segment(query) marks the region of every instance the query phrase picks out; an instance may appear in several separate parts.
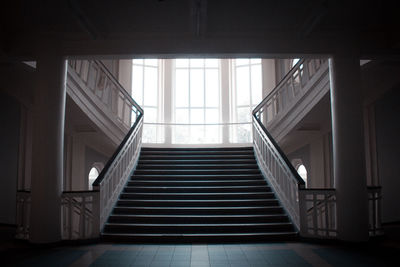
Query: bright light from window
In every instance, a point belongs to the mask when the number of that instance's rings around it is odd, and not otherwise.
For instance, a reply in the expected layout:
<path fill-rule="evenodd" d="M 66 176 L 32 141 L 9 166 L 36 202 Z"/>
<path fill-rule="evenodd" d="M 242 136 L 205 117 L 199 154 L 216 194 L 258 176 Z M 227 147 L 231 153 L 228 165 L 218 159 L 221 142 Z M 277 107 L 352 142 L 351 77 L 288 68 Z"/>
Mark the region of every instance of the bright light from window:
<path fill-rule="evenodd" d="M 97 168 L 93 167 L 92 168 L 89 173 L 88 178 L 88 190 L 92 190 L 93 189 L 92 185 L 93 183 L 97 178 L 99 174 L 99 170 L 98 172 Z"/>
<path fill-rule="evenodd" d="M 294 59 L 293 59 L 292 63 L 292 67 L 296 65 L 300 59 L 301 58 L 296 58 Z"/>
<path fill-rule="evenodd" d="M 307 171 L 304 165 L 302 164 L 298 166 L 297 171 L 300 177 L 306 182 L 307 182 Z"/>

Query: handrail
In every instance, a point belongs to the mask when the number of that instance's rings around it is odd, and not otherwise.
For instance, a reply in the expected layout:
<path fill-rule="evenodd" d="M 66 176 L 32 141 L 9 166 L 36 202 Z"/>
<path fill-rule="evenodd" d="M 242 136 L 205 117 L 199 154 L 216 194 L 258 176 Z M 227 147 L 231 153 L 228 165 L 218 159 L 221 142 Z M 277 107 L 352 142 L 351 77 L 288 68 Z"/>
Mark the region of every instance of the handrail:
<path fill-rule="evenodd" d="M 305 62 L 305 59 L 302 59 L 298 61 L 291 69 L 278 83 L 275 87 L 259 104 L 254 108 L 253 113 L 254 114 L 260 110 L 261 108 L 265 103 L 266 102 L 272 98 L 281 87 L 293 74 L 293 73 L 297 71 L 299 66 Z"/>
<path fill-rule="evenodd" d="M 110 78 L 113 82 L 117 86 L 119 90 L 128 100 L 130 102 L 143 114 L 143 110 L 140 106 L 131 96 L 120 83 L 108 69 L 101 61 L 95 60 L 94 60 L 102 69 L 104 71 L 108 78 Z"/>
<path fill-rule="evenodd" d="M 305 187 L 305 183 L 288 159 L 285 154 L 281 149 L 274 139 L 257 117 L 253 110 L 253 118 L 257 123 L 258 125 L 263 131 L 267 140 L 272 146 L 271 146 L 277 153 L 285 163 L 293 176 L 292 176 L 298 184 L 300 189 Z"/>
<path fill-rule="evenodd" d="M 143 111 L 142 111 L 129 131 L 114 153 L 108 161 L 102 170 L 97 178 L 93 183 L 93 187 L 98 186 L 100 186 L 107 172 L 109 171 L 110 167 L 114 161 L 124 149 L 127 145 L 128 140 L 129 140 L 135 131 L 138 124 L 143 116 Z"/>

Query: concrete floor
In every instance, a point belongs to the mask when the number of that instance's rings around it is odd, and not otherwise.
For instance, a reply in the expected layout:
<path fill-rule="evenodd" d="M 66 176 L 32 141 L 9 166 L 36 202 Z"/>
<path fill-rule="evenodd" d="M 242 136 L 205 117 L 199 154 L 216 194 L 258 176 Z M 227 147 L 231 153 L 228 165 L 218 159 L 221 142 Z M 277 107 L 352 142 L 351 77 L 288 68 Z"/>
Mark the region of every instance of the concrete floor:
<path fill-rule="evenodd" d="M 169 266 L 173 267 L 188 266 L 204 267 L 203 266 L 233 267 L 260 266 L 258 267 L 276 266 L 400 266 L 398 258 L 400 254 L 400 243 L 398 237 L 398 228 L 386 229 L 392 235 L 362 244 L 325 243 L 309 242 L 286 242 L 243 244 L 173 244 L 169 245 L 149 244 L 126 244 L 98 243 L 75 245 L 63 243 L 50 246 L 35 246 L 23 241 L 14 240 L 11 234 L 4 230 L 0 232 L 1 237 L 0 254 L 0 266 L 133 266 L 137 267 L 144 266 Z"/>

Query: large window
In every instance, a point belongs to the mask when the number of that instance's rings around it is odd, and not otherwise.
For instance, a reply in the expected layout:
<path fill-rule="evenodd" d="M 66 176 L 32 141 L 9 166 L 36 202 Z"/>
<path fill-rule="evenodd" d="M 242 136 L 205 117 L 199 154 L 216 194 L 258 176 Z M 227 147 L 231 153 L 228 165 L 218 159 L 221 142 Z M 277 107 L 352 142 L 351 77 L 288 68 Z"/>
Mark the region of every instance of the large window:
<path fill-rule="evenodd" d="M 242 143 L 251 142 L 251 124 L 250 126 L 252 110 L 259 104 L 262 99 L 262 82 L 261 59 L 232 59 L 233 80 L 234 94 L 233 105 L 233 117 L 235 122 L 240 123 L 248 123 L 246 125 L 235 127 L 231 134 L 231 142 L 237 142 Z"/>
<path fill-rule="evenodd" d="M 132 96 L 139 105 L 141 105 L 145 112 L 144 121 L 145 125 L 143 131 L 143 143 L 155 143 L 161 139 L 162 133 L 161 129 L 154 124 L 160 121 L 160 111 L 161 102 L 159 97 L 160 93 L 160 83 L 159 79 L 160 71 L 160 60 L 156 59 L 134 59 L 132 62 Z"/>
<path fill-rule="evenodd" d="M 132 59 L 132 96 L 144 109 L 143 143 L 163 143 L 167 145 L 241 143 L 252 143 L 251 128 L 251 111 L 262 100 L 262 82 L 261 59 L 221 59 L 199 58 L 182 58 L 180 59 Z"/>
<path fill-rule="evenodd" d="M 173 115 L 174 121 L 177 125 L 174 127 L 173 136 L 173 143 L 218 143 L 221 139 L 220 127 L 216 124 L 220 123 L 221 118 L 220 109 L 220 86 L 219 59 L 175 59 L 174 95 L 174 110 Z"/>

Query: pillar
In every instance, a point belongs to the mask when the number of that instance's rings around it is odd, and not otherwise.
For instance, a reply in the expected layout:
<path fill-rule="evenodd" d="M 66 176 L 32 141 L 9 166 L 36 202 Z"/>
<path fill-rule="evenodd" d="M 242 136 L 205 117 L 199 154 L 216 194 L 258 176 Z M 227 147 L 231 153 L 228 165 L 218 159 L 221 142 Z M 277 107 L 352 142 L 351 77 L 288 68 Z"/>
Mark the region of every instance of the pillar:
<path fill-rule="evenodd" d="M 66 61 L 62 57 L 51 55 L 42 55 L 37 62 L 37 85 L 35 93 L 34 106 L 33 151 L 31 187 L 31 208 L 30 231 L 30 241 L 33 243 L 49 243 L 56 242 L 61 240 L 61 201 L 63 169 L 63 148 L 66 88 L 66 74 L 67 68 Z"/>
<path fill-rule="evenodd" d="M 337 216 L 338 238 L 347 241 L 364 241 L 368 240 L 368 209 L 366 179 L 364 156 L 363 120 L 362 95 L 360 77 L 360 64 L 358 56 L 335 56 L 329 60 L 330 74 L 331 94 L 332 127 L 333 149 L 333 165 L 334 180 L 337 196 Z"/>

